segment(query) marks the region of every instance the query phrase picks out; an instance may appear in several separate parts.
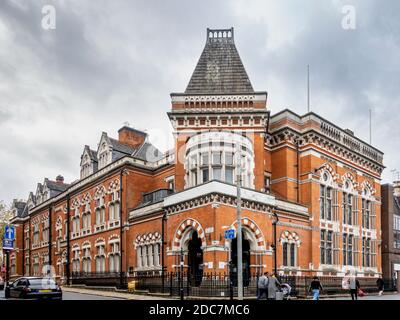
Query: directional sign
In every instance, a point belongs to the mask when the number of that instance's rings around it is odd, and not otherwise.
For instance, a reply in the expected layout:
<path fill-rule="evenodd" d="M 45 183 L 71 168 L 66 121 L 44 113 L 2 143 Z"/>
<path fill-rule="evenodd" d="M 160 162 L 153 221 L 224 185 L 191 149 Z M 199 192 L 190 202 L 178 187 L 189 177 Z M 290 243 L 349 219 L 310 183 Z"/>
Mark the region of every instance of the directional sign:
<path fill-rule="evenodd" d="M 3 239 L 3 250 L 13 250 L 14 248 L 14 240 Z"/>
<path fill-rule="evenodd" d="M 235 230 L 233 229 L 228 229 L 230 230 L 226 230 L 224 234 L 225 235 L 225 239 L 234 239 L 236 237 Z"/>
<path fill-rule="evenodd" d="M 7 240 L 14 240 L 15 238 L 15 230 L 14 226 L 12 226 L 6 225 L 5 227 L 4 236 L 3 238 Z"/>

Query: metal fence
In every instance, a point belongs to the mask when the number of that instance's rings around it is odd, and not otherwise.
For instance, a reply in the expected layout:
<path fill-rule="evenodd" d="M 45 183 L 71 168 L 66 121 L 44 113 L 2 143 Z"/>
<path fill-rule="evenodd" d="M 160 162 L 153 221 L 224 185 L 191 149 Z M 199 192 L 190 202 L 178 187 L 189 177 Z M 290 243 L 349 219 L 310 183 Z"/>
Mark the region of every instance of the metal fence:
<path fill-rule="evenodd" d="M 228 297 L 237 296 L 237 282 L 235 278 L 223 273 L 209 273 L 194 277 L 185 273 L 175 272 L 170 273 L 147 275 L 138 275 L 134 277 L 129 277 L 127 281 L 135 281 L 135 289 L 152 293 L 168 294 L 172 296 L 214 297 Z M 278 279 L 281 284 L 286 283 L 291 287 L 291 296 L 306 297 L 310 294 L 309 289 L 312 279 L 310 276 L 279 276 Z M 323 288 L 323 294 L 330 295 L 344 293 L 348 293 L 342 287 L 342 277 L 336 277 L 324 276 L 319 278 Z M 244 275 L 244 297 L 254 297 L 257 295 L 259 274 Z M 358 278 L 361 287 L 364 292 L 369 293 L 378 292 L 376 278 Z M 395 291 L 396 289 L 394 280 L 385 280 L 385 291 Z"/>
<path fill-rule="evenodd" d="M 72 272 L 71 277 L 71 283 L 75 285 L 100 286 L 126 288 L 129 282 L 134 281 L 135 285 L 135 290 L 156 294 L 163 294 L 171 296 L 214 297 L 228 298 L 237 296 L 237 277 L 223 273 L 205 273 L 194 276 L 190 274 L 178 272 L 160 272 L 153 274 L 145 273 L 127 277 L 125 273 Z M 285 276 L 278 276 L 278 279 L 281 284 L 287 283 L 291 288 L 290 296 L 305 297 L 309 296 L 309 288 L 312 280 L 312 276 Z M 342 277 L 321 276 L 319 279 L 323 287 L 323 294 L 330 295 L 342 293 L 348 293 L 342 289 Z M 259 274 L 244 274 L 244 288 L 243 293 L 245 297 L 254 297 L 257 295 Z M 367 293 L 371 293 L 378 292 L 376 278 L 358 278 L 362 290 Z M 385 285 L 385 291 L 396 291 L 396 282 L 391 279 L 384 279 Z"/>

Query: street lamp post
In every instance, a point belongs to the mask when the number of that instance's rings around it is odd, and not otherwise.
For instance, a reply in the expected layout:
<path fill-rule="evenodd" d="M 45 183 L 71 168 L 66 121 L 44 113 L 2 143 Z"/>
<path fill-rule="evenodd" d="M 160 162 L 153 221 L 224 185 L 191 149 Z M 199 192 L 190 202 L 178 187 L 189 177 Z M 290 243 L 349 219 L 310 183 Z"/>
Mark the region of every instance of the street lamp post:
<path fill-rule="evenodd" d="M 183 285 L 184 287 L 183 280 L 183 273 L 184 261 L 184 257 L 183 248 L 181 248 L 180 259 L 180 278 L 180 300 L 184 300 L 184 292 Z"/>
<path fill-rule="evenodd" d="M 239 143 L 237 143 L 237 175 L 236 179 L 237 193 L 237 266 L 238 288 L 238 299 L 243 301 L 243 280 L 242 257 L 242 237 L 241 214 L 241 159 L 241 147 Z"/>
<path fill-rule="evenodd" d="M 9 284 L 10 272 L 10 250 L 6 250 L 6 280 L 5 278 L 6 282 L 6 286 L 10 285 Z"/>
<path fill-rule="evenodd" d="M 274 241 L 273 245 L 274 253 L 274 274 L 277 275 L 277 224 L 279 221 L 279 219 L 276 213 L 274 212 L 273 211 L 274 221 L 272 222 L 273 226 Z"/>

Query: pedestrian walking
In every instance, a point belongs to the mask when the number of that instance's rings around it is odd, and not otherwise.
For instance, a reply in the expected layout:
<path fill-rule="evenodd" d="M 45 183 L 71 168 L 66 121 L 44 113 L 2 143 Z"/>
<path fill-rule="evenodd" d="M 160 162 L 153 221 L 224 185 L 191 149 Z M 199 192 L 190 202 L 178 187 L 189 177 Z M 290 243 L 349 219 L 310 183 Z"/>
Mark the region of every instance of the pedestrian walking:
<path fill-rule="evenodd" d="M 268 276 L 268 299 L 271 300 L 275 300 L 276 298 L 276 294 L 280 287 L 280 283 L 276 277 L 274 273 L 272 276 Z"/>
<path fill-rule="evenodd" d="M 309 288 L 309 292 L 311 292 L 313 296 L 313 299 L 311 300 L 319 300 L 320 293 L 322 292 L 323 288 L 319 279 L 317 276 L 314 276 Z"/>
<path fill-rule="evenodd" d="M 360 285 L 358 280 L 355 275 L 351 275 L 349 278 L 349 285 L 350 293 L 352 300 L 358 300 L 358 292 L 360 289 Z"/>
<path fill-rule="evenodd" d="M 380 275 L 376 282 L 378 288 L 379 294 L 379 296 L 382 296 L 383 295 L 384 287 L 384 280 L 383 280 L 381 275 Z"/>
<path fill-rule="evenodd" d="M 258 283 L 258 291 L 257 300 L 261 300 L 265 293 L 266 300 L 267 298 L 268 300 L 268 284 L 269 280 L 268 276 L 268 272 L 266 272 L 259 278 Z"/>

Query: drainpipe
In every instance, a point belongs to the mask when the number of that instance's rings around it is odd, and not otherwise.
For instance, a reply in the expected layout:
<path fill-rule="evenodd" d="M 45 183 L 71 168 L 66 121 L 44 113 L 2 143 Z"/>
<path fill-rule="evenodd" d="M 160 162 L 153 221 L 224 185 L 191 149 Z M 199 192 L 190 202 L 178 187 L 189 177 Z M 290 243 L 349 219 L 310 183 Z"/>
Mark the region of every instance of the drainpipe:
<path fill-rule="evenodd" d="M 162 235 L 161 252 L 161 256 L 162 274 L 162 291 L 164 294 L 164 290 L 165 274 L 164 276 L 165 270 L 165 260 L 164 256 L 165 248 L 165 223 L 167 220 L 167 213 L 165 210 L 162 219 Z"/>
<path fill-rule="evenodd" d="M 22 242 L 23 240 L 22 248 L 23 246 L 22 253 L 22 276 L 25 276 L 25 222 L 23 222 L 22 225 Z"/>
<path fill-rule="evenodd" d="M 53 206 L 49 205 L 49 233 L 48 240 L 49 242 L 48 247 L 49 265 L 50 267 L 52 264 L 52 207 Z"/>
<path fill-rule="evenodd" d="M 296 145 L 297 159 L 296 163 L 298 164 L 296 165 L 297 171 L 297 203 L 299 203 L 300 195 L 300 162 L 299 148 L 300 140 L 298 139 L 296 139 Z"/>
<path fill-rule="evenodd" d="M 123 232 L 123 228 L 122 209 L 122 198 L 123 200 L 122 193 L 123 190 L 122 185 L 122 179 L 124 170 L 123 168 L 120 172 L 120 188 L 119 192 L 120 198 L 119 212 L 120 224 L 120 285 L 122 288 L 123 282 L 123 273 L 122 269 L 123 259 L 123 238 L 122 240 Z"/>
<path fill-rule="evenodd" d="M 70 283 L 70 196 L 68 193 L 67 198 L 67 229 L 66 231 L 67 235 L 66 240 L 67 238 L 67 256 L 66 267 L 67 285 L 71 284 Z"/>

